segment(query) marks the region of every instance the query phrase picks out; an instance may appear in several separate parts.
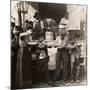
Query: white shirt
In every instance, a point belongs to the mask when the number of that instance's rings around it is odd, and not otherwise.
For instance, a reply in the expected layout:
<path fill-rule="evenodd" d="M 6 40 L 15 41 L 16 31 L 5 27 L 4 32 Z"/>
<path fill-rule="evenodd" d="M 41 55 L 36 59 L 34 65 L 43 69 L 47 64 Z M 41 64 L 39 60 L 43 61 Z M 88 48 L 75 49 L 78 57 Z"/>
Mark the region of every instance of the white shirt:
<path fill-rule="evenodd" d="M 68 41 L 68 36 L 66 35 L 62 41 L 61 36 L 59 36 L 56 38 L 56 42 L 55 42 L 58 48 L 65 47 L 67 45 Z"/>

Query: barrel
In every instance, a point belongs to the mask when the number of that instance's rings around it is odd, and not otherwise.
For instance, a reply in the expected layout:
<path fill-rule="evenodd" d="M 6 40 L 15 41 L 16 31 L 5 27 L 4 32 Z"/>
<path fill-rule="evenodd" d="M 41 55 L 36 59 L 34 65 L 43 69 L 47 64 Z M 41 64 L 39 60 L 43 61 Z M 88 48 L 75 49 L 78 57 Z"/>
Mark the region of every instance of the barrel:
<path fill-rule="evenodd" d="M 48 30 L 45 34 L 45 40 L 48 41 L 54 40 L 53 39 L 53 32 L 49 31 Z"/>

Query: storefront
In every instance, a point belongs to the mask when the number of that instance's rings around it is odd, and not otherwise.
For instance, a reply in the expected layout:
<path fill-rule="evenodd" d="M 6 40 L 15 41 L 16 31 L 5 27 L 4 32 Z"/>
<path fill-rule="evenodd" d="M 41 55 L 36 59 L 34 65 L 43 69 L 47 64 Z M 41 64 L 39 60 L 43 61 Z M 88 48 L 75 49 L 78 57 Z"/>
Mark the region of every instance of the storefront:
<path fill-rule="evenodd" d="M 70 33 L 68 34 L 67 35 L 69 39 L 68 41 L 68 45 L 65 46 L 65 50 L 67 51 L 68 49 L 68 57 L 73 59 L 73 61 L 76 57 L 74 56 L 74 58 L 70 57 L 71 54 L 73 57 L 72 53 L 73 49 L 78 52 L 74 54 L 76 55 L 77 53 L 77 57 L 81 57 L 77 60 L 81 59 L 80 58 L 84 60 L 84 63 L 82 65 L 86 67 L 86 38 L 85 33 L 87 32 L 86 27 L 86 6 L 63 4 L 51 3 L 47 3 L 31 2 L 26 1 L 28 2 L 21 1 L 23 2 L 15 1 L 11 1 L 11 22 L 15 22 L 15 24 L 21 26 L 22 28 L 24 27 L 23 25 L 24 21 L 32 21 L 33 24 L 36 20 L 33 16 L 34 16 L 37 11 L 41 17 L 39 18 L 45 23 L 47 23 L 44 25 L 44 30 L 45 28 L 48 30 L 44 32 L 46 33 L 45 34 L 44 43 L 46 45 L 45 48 L 42 48 L 38 46 L 38 42 L 41 46 L 41 41 L 39 42 L 39 39 L 36 38 L 35 40 L 33 39 L 29 42 L 27 44 L 25 47 L 25 48 L 29 48 L 30 52 L 31 59 L 33 64 L 32 65 L 32 82 L 37 81 L 39 81 L 40 77 L 40 75 L 43 73 L 39 70 L 43 69 L 46 70 L 43 75 L 43 78 L 45 73 L 46 77 L 47 77 L 46 79 L 48 79 L 46 73 L 49 73 L 46 71 L 54 71 L 53 73 L 54 75 L 57 68 L 57 62 L 59 50 L 62 50 L 62 48 L 58 48 L 58 47 L 56 44 L 56 38 L 58 35 L 59 29 L 61 29 L 62 28 L 60 22 L 61 20 L 65 15 L 67 12 L 69 16 L 68 19 L 68 27 L 66 31 L 66 32 Z M 69 68 L 71 69 L 71 59 L 69 59 L 69 63 L 68 66 L 70 66 Z M 61 57 L 59 56 L 60 59 L 63 55 L 63 58 L 67 53 L 65 51 L 65 55 L 64 54 L 61 54 Z M 39 61 L 38 63 L 38 60 L 46 60 L 45 62 L 43 61 Z M 75 50 L 77 49 L 76 47 L 80 48 L 79 49 L 79 51 Z M 70 70 L 68 75 L 72 74 Z M 48 53 L 46 56 L 45 52 L 49 52 Z M 59 65 L 61 69 L 63 67 Z M 36 33 L 36 34 L 37 35 L 39 32 Z M 67 57 L 64 58 L 67 59 Z M 60 28 L 59 26 L 60 23 Z M 65 29 L 64 26 L 63 28 Z M 34 30 L 33 28 L 32 31 Z M 37 54 L 39 53 L 40 55 Z M 69 78 L 70 80 L 70 75 Z M 78 13 L 78 17 L 77 15 Z M 63 25 L 65 25 L 64 23 Z M 80 54 L 79 52 L 80 50 Z M 84 52 L 85 50 L 85 54 Z M 27 62 L 26 64 L 28 64 Z M 45 68 L 44 66 L 45 64 Z M 53 78 L 55 78 L 54 76 Z M 45 50 L 46 49 L 48 50 Z M 42 59 L 43 58 L 45 59 Z M 79 65 L 80 67 L 80 64 Z M 46 25 L 46 27 L 45 26 Z"/>

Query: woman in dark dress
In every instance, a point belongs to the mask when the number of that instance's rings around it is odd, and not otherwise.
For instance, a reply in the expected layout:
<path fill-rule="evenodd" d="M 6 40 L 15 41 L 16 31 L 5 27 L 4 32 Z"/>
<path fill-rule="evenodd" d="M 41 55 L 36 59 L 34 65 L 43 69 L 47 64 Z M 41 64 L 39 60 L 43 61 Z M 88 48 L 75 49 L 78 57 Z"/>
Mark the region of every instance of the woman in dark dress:
<path fill-rule="evenodd" d="M 27 45 L 28 41 L 28 33 L 26 32 L 20 34 L 19 42 L 20 48 L 18 52 L 17 59 L 17 65 L 16 80 L 16 88 L 29 88 L 30 87 L 32 82 L 31 77 L 31 63 L 32 65 L 31 59 L 30 48 L 29 50 Z"/>

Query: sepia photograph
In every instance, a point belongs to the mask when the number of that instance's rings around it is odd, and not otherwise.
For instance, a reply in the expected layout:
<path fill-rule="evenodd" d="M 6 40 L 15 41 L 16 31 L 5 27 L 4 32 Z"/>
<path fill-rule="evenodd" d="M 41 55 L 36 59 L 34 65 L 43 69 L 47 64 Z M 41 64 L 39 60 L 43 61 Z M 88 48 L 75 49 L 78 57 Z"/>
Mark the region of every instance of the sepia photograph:
<path fill-rule="evenodd" d="M 11 85 L 11 90 L 16 89 L 14 90 L 21 89 L 41 88 L 56 87 L 79 86 L 83 85 L 87 85 L 87 5 L 77 4 L 56 3 L 42 2 L 33 2 L 28 0 L 28 1 L 11 0 L 10 13 L 10 36 L 11 56 Z"/>

